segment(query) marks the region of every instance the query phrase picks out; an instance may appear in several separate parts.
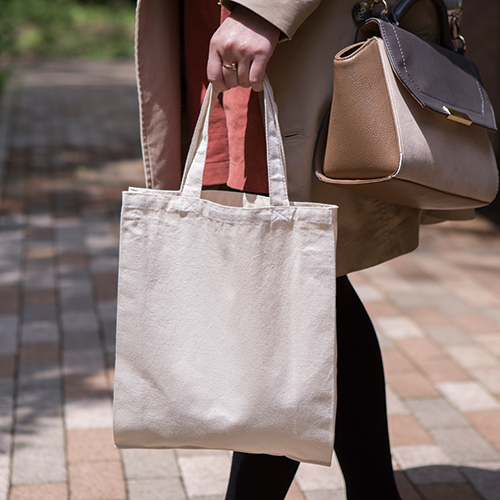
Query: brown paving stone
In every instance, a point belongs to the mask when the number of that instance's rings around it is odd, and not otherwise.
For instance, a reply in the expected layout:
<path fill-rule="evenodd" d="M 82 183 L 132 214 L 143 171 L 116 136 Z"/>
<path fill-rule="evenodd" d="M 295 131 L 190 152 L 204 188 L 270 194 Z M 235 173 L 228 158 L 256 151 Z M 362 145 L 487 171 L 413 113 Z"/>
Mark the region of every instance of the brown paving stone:
<path fill-rule="evenodd" d="M 291 485 L 289 490 L 284 500 L 305 500 L 304 496 L 300 490 L 295 480 L 294 480 Z"/>
<path fill-rule="evenodd" d="M 500 442 L 500 410 L 483 410 L 485 411 L 468 412 L 464 414 L 483 435 L 489 440 L 493 442 Z"/>
<path fill-rule="evenodd" d="M 371 302 L 364 304 L 366 309 L 371 318 L 389 316 L 397 316 L 401 315 L 401 311 L 396 307 L 392 304 L 388 302 Z"/>
<path fill-rule="evenodd" d="M 46 238 L 48 239 L 53 237 L 53 232 L 52 228 L 42 228 L 29 226 L 25 228 L 25 232 L 26 236 L 30 237 L 39 238 Z"/>
<path fill-rule="evenodd" d="M 68 488 L 66 483 L 55 483 L 53 484 L 30 485 L 26 486 L 16 486 L 11 489 L 10 496 L 10 500 L 68 500 Z"/>
<path fill-rule="evenodd" d="M 412 415 L 388 415 L 390 441 L 391 446 L 410 445 L 422 445 L 427 444 L 434 445 L 435 443 L 432 438 L 416 420 Z"/>
<path fill-rule="evenodd" d="M 420 366 L 432 382 L 461 381 L 470 380 L 470 378 L 464 370 L 458 365 L 456 363 L 445 356 L 425 360 L 419 363 Z"/>
<path fill-rule="evenodd" d="M 9 356 L 0 356 L 0 377 L 13 377 L 15 373 L 15 357 L 16 356 L 13 355 Z"/>
<path fill-rule="evenodd" d="M 0 286 L 0 314 L 14 314 L 18 313 L 19 309 L 19 289 L 18 285 L 8 285 L 4 286 Z"/>
<path fill-rule="evenodd" d="M 86 266 L 87 258 L 85 254 L 70 254 L 66 255 L 61 255 L 57 257 L 57 264 L 60 266 L 77 267 L 81 267 Z"/>
<path fill-rule="evenodd" d="M 76 429 L 67 431 L 67 454 L 69 463 L 77 463 L 103 461 L 108 461 L 112 460 L 116 461 L 120 461 L 120 455 L 118 450 L 114 448 L 114 441 L 111 427 L 106 429 Z"/>
<path fill-rule="evenodd" d="M 431 308 L 412 308 L 404 311 L 408 315 L 421 326 L 425 327 L 428 326 L 445 326 L 451 324 L 450 319 L 445 316 L 440 312 L 435 309 Z"/>
<path fill-rule="evenodd" d="M 474 491 L 470 485 L 466 484 L 434 484 L 430 485 L 422 485 L 417 487 L 425 500 L 481 500 L 481 497 Z"/>
<path fill-rule="evenodd" d="M 72 375 L 64 375 L 64 391 L 66 400 L 92 398 L 106 397 L 110 395 L 109 381 L 105 372 L 100 372 L 92 374 Z"/>
<path fill-rule="evenodd" d="M 399 348 L 400 348 L 408 354 L 413 359 L 420 363 L 424 360 L 427 360 L 434 357 L 442 357 L 444 354 L 440 348 L 430 341 L 422 338 L 423 339 L 410 339 L 402 340 L 397 342 Z"/>
<path fill-rule="evenodd" d="M 94 287 L 96 295 L 98 301 L 105 301 L 116 300 L 117 294 L 117 285 L 118 277 L 117 273 L 107 273 L 105 274 L 94 274 L 92 277 L 94 283 Z"/>
<path fill-rule="evenodd" d="M 54 257 L 55 253 L 54 247 L 50 244 L 39 244 L 29 249 L 26 253 L 26 259 L 40 260 L 51 259 Z"/>
<path fill-rule="evenodd" d="M 38 344 L 26 344 L 21 347 L 20 356 L 20 364 L 47 364 L 58 363 L 59 359 L 59 343 L 40 343 Z"/>
<path fill-rule="evenodd" d="M 396 484 L 402 500 L 422 500 L 421 497 L 403 472 L 399 470 L 395 470 L 394 477 L 395 475 Z"/>
<path fill-rule="evenodd" d="M 398 274 L 409 280 L 414 281 L 431 281 L 433 278 L 421 268 L 406 256 L 403 256 L 395 260 L 391 261 L 391 267 L 396 270 Z"/>
<path fill-rule="evenodd" d="M 43 305 L 52 304 L 56 304 L 56 294 L 55 290 L 24 290 L 24 304 L 30 306 Z"/>
<path fill-rule="evenodd" d="M 69 463 L 70 492 L 71 500 L 126 500 L 127 496 L 121 461 L 103 461 L 105 462 Z"/>
<path fill-rule="evenodd" d="M 400 397 L 409 399 L 410 398 L 420 398 L 437 397 L 441 394 L 431 385 L 429 381 L 416 371 L 412 373 L 397 373 L 393 374 L 389 373 L 386 376 L 388 384 L 397 392 Z"/>
<path fill-rule="evenodd" d="M 400 373 L 410 373 L 415 371 L 415 369 L 407 359 L 398 351 L 394 349 L 383 349 L 382 352 L 384 366 L 384 370 L 386 374 L 391 373 L 391 374 Z"/>
<path fill-rule="evenodd" d="M 455 318 L 455 322 L 466 331 L 471 334 L 475 334 L 490 333 L 498 331 L 498 327 L 491 321 L 483 316 L 479 315 L 468 315 L 466 316 L 459 316 Z"/>

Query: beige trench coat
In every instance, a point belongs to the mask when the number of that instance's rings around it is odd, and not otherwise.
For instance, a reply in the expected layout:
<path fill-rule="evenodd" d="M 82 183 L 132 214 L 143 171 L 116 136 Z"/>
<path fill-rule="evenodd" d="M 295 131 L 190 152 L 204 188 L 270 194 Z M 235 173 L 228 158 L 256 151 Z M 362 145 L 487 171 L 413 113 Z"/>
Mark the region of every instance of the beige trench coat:
<path fill-rule="evenodd" d="M 356 27 L 350 13 L 357 0 L 238 0 L 238 3 L 252 10 L 280 29 L 283 35 L 268 65 L 267 72 L 275 93 L 286 154 L 290 199 L 297 201 L 317 201 L 339 205 L 339 231 L 337 257 L 338 274 L 341 275 L 375 265 L 411 251 L 418 246 L 419 225 L 424 221 L 436 221 L 448 218 L 464 218 L 471 213 L 442 213 L 424 214 L 419 210 L 393 205 L 320 182 L 313 173 L 312 161 L 318 132 L 331 100 L 333 80 L 332 58 L 342 48 L 353 43 Z M 180 69 L 179 0 L 139 0 L 136 31 L 136 49 L 137 71 L 140 104 L 143 153 L 147 187 L 160 189 L 179 189 L 181 171 L 180 134 Z M 412 30 L 432 39 L 434 26 L 432 9 L 427 0 L 416 5 L 412 14 Z M 231 10 L 235 2 L 223 0 L 223 4 Z"/>

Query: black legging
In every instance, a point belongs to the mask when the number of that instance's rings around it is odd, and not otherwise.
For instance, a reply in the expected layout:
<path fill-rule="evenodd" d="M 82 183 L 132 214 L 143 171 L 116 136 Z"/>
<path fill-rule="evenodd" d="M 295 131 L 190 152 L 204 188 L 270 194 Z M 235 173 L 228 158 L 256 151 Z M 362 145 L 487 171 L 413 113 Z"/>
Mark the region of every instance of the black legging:
<path fill-rule="evenodd" d="M 378 340 L 369 316 L 347 277 L 337 278 L 337 343 L 338 355 L 336 431 L 334 448 L 345 479 L 348 500 L 365 500 L 369 499 L 400 500 L 394 480 L 390 452 L 387 424 L 384 373 Z M 226 500 L 284 500 L 300 462 L 284 457 L 234 452 Z"/>

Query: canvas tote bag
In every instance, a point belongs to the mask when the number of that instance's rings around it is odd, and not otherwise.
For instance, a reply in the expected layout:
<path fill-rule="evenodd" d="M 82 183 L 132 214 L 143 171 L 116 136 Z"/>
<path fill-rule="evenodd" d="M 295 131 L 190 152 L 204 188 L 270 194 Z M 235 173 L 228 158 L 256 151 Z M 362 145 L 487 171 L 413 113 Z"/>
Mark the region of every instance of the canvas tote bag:
<path fill-rule="evenodd" d="M 264 91 L 269 190 L 270 197 L 235 192 L 201 191 L 208 136 L 208 117 L 218 93 L 212 88 L 208 89 L 188 157 L 180 192 L 132 188 L 124 193 L 121 222 L 114 415 L 114 438 L 118 448 L 186 448 L 219 449 L 287 456 L 300 461 L 330 465 L 333 450 L 335 415 L 335 256 L 336 206 L 288 201 L 284 153 L 272 91 L 266 79 Z"/>

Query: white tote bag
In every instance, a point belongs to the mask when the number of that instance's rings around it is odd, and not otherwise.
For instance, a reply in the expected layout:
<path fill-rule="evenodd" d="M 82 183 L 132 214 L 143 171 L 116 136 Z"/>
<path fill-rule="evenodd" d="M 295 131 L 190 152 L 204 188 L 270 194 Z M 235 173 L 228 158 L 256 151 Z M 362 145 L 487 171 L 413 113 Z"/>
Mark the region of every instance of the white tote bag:
<path fill-rule="evenodd" d="M 114 437 L 118 448 L 184 448 L 219 449 L 287 456 L 300 461 L 330 465 L 333 450 L 335 415 L 335 247 L 337 206 L 294 202 L 288 200 L 283 148 L 272 91 L 266 79 L 264 98 L 270 197 L 223 191 L 201 191 L 208 136 L 208 118 L 218 92 L 209 87 L 188 156 L 180 192 L 132 188 L 123 194 L 120 249 L 116 368 L 114 402 Z"/>

